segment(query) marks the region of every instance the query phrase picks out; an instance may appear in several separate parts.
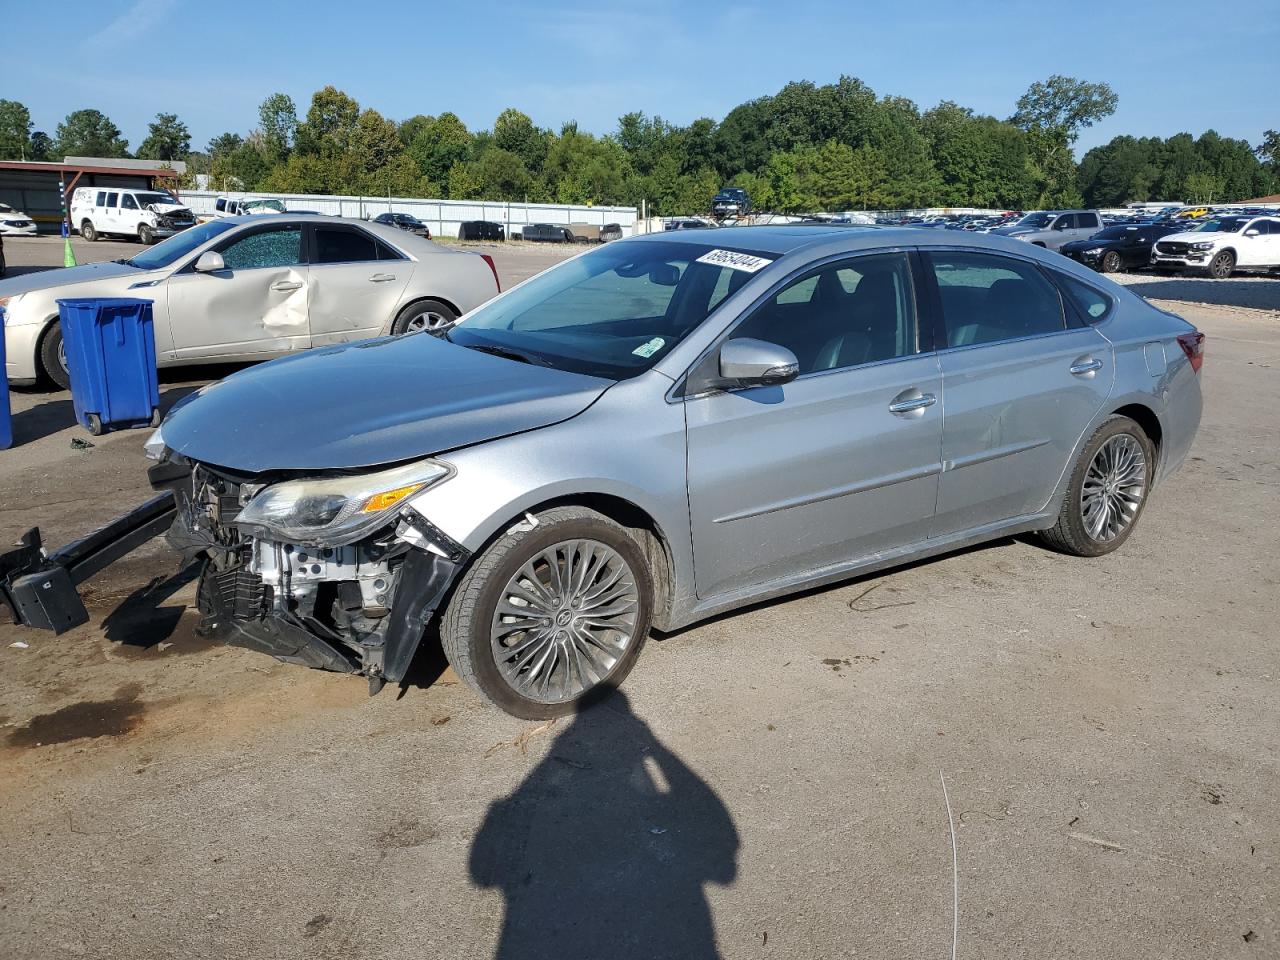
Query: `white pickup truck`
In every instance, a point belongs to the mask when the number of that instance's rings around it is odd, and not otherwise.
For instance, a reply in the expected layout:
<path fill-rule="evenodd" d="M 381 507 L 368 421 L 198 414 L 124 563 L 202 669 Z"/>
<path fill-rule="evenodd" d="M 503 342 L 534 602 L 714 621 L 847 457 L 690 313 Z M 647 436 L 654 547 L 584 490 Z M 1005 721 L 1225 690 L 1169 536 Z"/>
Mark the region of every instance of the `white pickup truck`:
<path fill-rule="evenodd" d="M 88 242 L 104 236 L 127 237 L 148 245 L 194 225 L 196 220 L 190 209 L 182 204 L 172 195 L 164 191 L 121 188 L 81 187 L 74 191 L 69 212 L 72 227 Z"/>

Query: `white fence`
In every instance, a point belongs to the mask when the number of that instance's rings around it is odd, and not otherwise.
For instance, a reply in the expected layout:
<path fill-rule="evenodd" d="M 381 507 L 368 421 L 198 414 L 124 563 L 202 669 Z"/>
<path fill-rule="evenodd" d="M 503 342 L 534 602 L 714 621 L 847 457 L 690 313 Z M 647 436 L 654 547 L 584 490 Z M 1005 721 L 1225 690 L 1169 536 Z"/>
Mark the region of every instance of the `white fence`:
<path fill-rule="evenodd" d="M 182 191 L 181 198 L 197 216 L 214 214 L 214 201 L 220 196 L 230 196 L 239 199 L 278 199 L 290 210 L 304 210 L 357 219 L 370 219 L 386 212 L 411 214 L 427 224 L 434 236 L 457 237 L 460 222 L 483 220 L 504 224 L 508 238 L 518 233 L 526 224 L 543 223 L 565 225 L 576 223 L 600 225 L 615 223 L 620 224 L 624 236 L 634 234 L 638 211 L 632 207 L 597 206 L 488 201 L 450 200 L 263 193 L 220 193 L 208 191 Z"/>

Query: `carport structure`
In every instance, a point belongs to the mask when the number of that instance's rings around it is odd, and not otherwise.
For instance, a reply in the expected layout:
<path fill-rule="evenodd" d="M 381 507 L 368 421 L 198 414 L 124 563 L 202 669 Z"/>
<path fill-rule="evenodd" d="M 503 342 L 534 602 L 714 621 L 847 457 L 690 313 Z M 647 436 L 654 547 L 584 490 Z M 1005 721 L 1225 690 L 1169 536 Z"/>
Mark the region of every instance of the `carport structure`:
<path fill-rule="evenodd" d="M 186 163 L 133 159 L 81 157 L 67 157 L 61 162 L 19 161 L 0 161 L 0 200 L 26 213 L 36 221 L 38 230 L 43 233 L 57 232 L 62 218 L 58 184 L 63 183 L 68 205 L 76 186 L 96 186 L 141 189 L 164 189 L 176 194 L 178 180 L 186 169 Z"/>

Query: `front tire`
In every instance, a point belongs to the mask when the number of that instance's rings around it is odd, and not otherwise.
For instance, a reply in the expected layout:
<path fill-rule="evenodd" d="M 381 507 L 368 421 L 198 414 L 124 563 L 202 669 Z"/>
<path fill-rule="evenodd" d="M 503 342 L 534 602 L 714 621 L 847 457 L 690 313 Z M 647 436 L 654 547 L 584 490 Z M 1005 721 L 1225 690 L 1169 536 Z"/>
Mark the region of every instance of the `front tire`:
<path fill-rule="evenodd" d="M 151 226 L 147 224 L 140 224 L 138 230 L 138 237 L 141 244 L 149 246 L 155 241 L 154 232 Z"/>
<path fill-rule="evenodd" d="M 97 240 L 99 236 L 92 222 L 86 219 L 82 222 L 80 230 L 81 235 L 84 240 L 91 243 Z"/>
<path fill-rule="evenodd" d="M 1154 446 L 1142 428 L 1130 418 L 1117 415 L 1104 421 L 1085 445 L 1072 473 L 1055 526 L 1038 534 L 1048 545 L 1062 552 L 1083 557 L 1098 557 L 1114 551 L 1131 535 L 1146 504 L 1156 463 Z"/>
<path fill-rule="evenodd" d="M 1122 259 L 1118 252 L 1113 250 L 1105 254 L 1101 263 L 1101 273 L 1115 273 L 1120 271 L 1122 267 Z"/>
<path fill-rule="evenodd" d="M 421 331 L 438 334 L 452 326 L 459 315 L 444 302 L 432 299 L 427 299 L 409 305 L 398 314 L 391 327 L 391 334 L 395 336 Z"/>
<path fill-rule="evenodd" d="M 641 546 L 625 528 L 601 514 L 580 506 L 553 507 L 537 516 L 535 526 L 522 521 L 480 553 L 459 583 L 441 621 L 441 641 L 449 663 L 469 686 L 504 711 L 522 719 L 546 719 L 574 713 L 593 690 L 620 685 L 632 668 L 648 634 L 652 612 L 652 577 Z"/>
<path fill-rule="evenodd" d="M 65 354 L 63 339 L 59 323 L 55 321 L 47 329 L 40 341 L 39 354 L 40 363 L 43 373 L 62 389 L 70 389 L 71 380 Z"/>
<path fill-rule="evenodd" d="M 1208 274 L 1212 279 L 1224 280 L 1230 277 L 1234 269 L 1236 260 L 1234 254 L 1230 251 L 1223 251 L 1215 256 L 1208 266 Z"/>

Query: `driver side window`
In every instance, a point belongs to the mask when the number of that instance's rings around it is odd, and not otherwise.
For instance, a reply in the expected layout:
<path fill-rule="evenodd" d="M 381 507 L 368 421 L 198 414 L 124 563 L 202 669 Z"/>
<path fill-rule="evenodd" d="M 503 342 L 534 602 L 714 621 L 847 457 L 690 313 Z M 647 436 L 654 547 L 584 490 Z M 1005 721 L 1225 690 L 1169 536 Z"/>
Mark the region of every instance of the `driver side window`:
<path fill-rule="evenodd" d="M 913 290 L 907 254 L 874 254 L 832 264 L 793 281 L 759 307 L 731 334 L 735 338 L 754 338 L 782 345 L 797 355 L 800 375 L 861 365 L 913 355 L 918 352 Z"/>
<path fill-rule="evenodd" d="M 256 232 L 233 241 L 220 251 L 228 270 L 233 270 L 293 266 L 301 263 L 301 226 L 294 225 Z"/>

